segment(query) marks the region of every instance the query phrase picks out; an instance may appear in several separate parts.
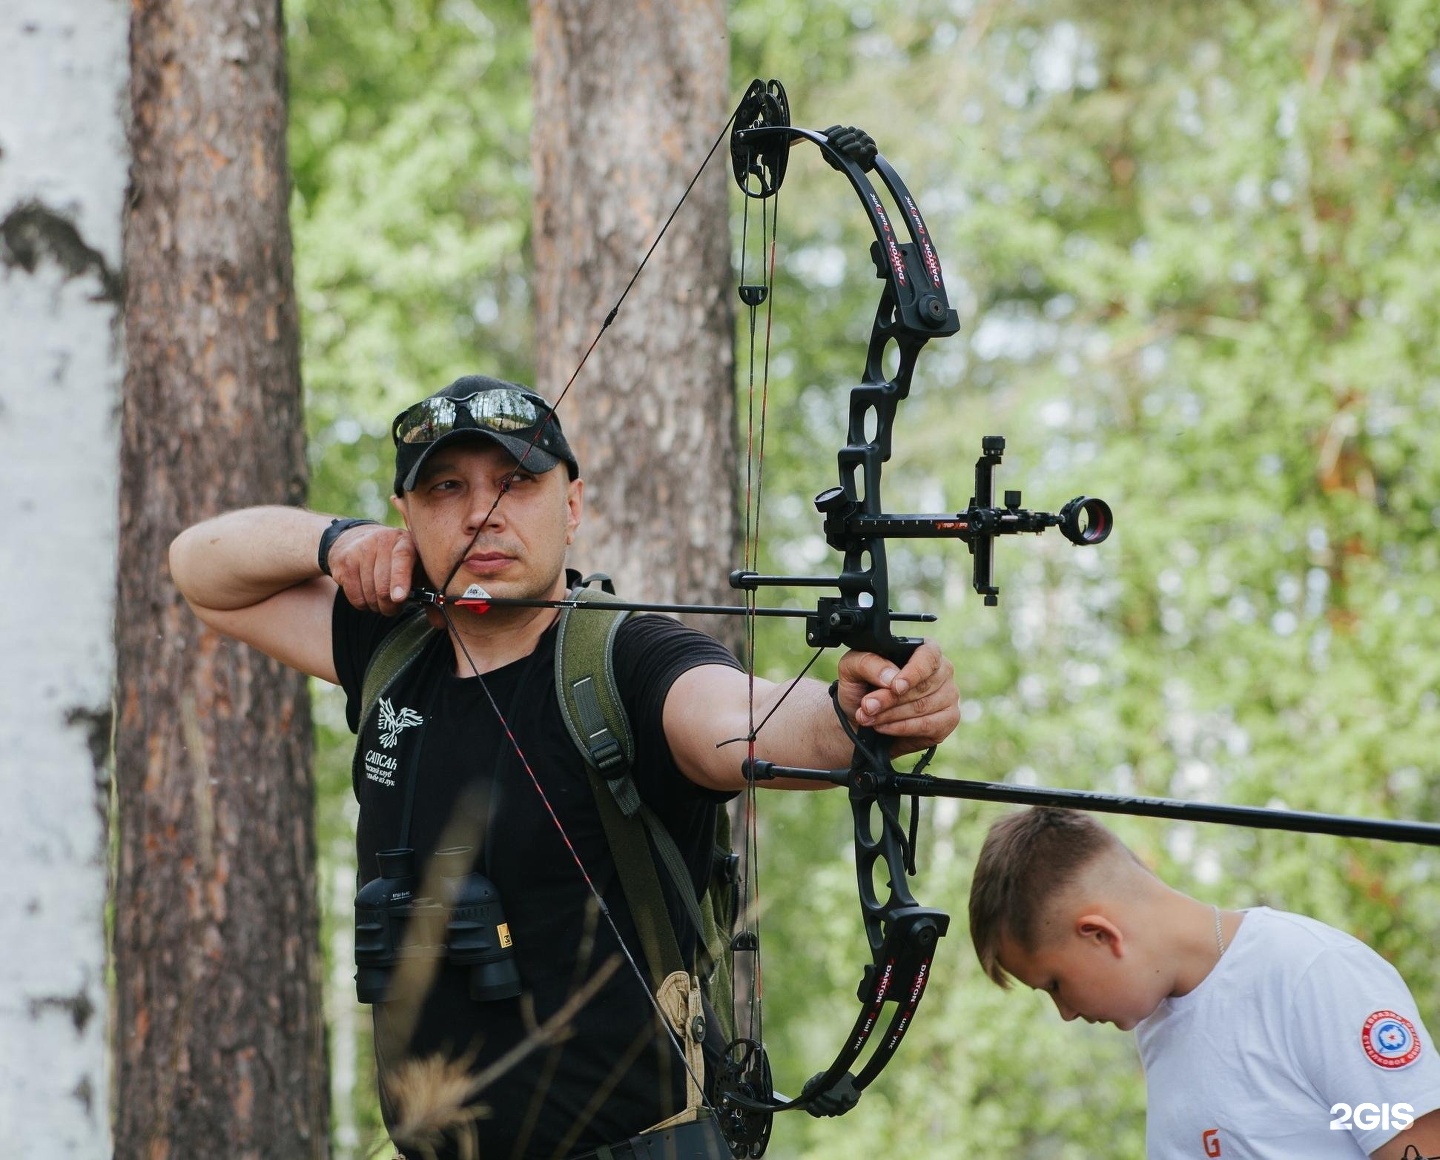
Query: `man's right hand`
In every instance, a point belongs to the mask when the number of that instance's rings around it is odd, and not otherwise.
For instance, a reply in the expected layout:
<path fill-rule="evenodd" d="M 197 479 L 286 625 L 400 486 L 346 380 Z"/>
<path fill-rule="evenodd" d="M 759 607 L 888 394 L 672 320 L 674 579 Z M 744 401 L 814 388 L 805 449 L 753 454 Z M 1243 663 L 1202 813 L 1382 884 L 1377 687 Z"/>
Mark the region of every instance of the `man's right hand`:
<path fill-rule="evenodd" d="M 418 563 L 413 540 L 407 530 L 376 524 L 365 524 L 347 529 L 335 541 L 329 551 L 327 560 L 331 575 L 353 607 L 389 616 L 400 612 L 414 584 L 424 581 L 424 574 Z"/>

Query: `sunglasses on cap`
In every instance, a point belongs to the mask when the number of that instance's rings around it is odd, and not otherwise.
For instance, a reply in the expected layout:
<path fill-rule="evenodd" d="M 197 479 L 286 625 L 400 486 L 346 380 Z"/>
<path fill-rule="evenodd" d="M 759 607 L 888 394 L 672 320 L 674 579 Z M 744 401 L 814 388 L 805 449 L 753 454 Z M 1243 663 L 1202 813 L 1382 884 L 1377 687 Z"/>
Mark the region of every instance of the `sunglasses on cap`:
<path fill-rule="evenodd" d="M 413 405 L 397 417 L 392 426 L 392 438 L 396 444 L 425 444 L 434 442 L 456 430 L 477 429 L 505 434 L 532 430 L 550 416 L 550 407 L 537 397 L 518 389 L 490 389 L 457 399 L 434 395 Z"/>

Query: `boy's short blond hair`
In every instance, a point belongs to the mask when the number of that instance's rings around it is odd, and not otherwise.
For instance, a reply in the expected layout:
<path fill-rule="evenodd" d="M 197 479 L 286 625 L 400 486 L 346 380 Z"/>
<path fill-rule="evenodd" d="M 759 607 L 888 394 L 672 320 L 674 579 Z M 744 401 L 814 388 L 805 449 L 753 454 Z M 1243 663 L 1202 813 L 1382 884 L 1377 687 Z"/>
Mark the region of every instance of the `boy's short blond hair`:
<path fill-rule="evenodd" d="M 1034 951 L 1039 922 L 1047 903 L 1077 880 L 1081 871 L 1105 853 L 1118 852 L 1134 858 L 1116 836 L 1085 812 L 1051 807 L 1035 807 L 1000 818 L 990 827 L 978 858 L 969 899 L 970 934 L 984 972 L 1002 988 L 1008 988 L 1011 979 L 1000 962 L 1001 941 L 1007 937 L 1027 953 Z"/>

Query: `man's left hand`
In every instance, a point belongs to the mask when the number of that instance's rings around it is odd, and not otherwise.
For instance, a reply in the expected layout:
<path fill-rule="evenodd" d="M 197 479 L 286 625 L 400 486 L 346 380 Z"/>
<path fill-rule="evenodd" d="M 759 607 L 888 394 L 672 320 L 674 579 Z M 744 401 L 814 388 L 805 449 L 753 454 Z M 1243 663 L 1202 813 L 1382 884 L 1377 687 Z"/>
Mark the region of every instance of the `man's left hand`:
<path fill-rule="evenodd" d="M 840 706 L 855 725 L 872 727 L 880 734 L 893 739 L 892 755 L 897 756 L 936 746 L 952 733 L 959 722 L 959 693 L 954 681 L 954 667 L 928 637 L 902 667 L 878 654 L 851 651 L 840 659 L 838 697 Z"/>

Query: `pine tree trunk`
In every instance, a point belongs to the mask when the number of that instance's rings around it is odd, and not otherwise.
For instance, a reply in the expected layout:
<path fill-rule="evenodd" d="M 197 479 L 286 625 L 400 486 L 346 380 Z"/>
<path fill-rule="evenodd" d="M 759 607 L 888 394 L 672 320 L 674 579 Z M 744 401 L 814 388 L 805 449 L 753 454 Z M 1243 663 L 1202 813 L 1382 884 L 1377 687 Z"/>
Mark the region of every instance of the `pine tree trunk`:
<path fill-rule="evenodd" d="M 611 573 L 624 594 L 665 601 L 740 602 L 725 578 L 737 559 L 731 285 L 727 220 L 728 150 L 710 164 L 581 373 L 561 410 L 586 479 L 586 522 L 571 556 L 579 567 Z M 719 0 L 679 0 L 666 4 L 594 4 L 573 0 L 532 0 L 535 105 L 532 135 L 539 388 L 554 399 L 571 374 L 729 114 L 726 6 Z M 733 645 L 739 640 L 739 623 L 703 624 Z"/>
<path fill-rule="evenodd" d="M 41 1154 L 61 1160 L 100 1160 L 110 1156 L 104 908 L 106 884 L 113 643 L 117 407 L 123 370 L 119 337 L 121 236 L 127 163 L 123 116 L 126 68 L 126 9 L 107 0 L 13 0 L 0 9 L 0 264 L 0 495 L 6 498 L 7 547 L 0 557 L 6 599 L 0 607 L 0 835 L 7 887 L 0 897 L 0 1143 L 8 1154 Z"/>
<path fill-rule="evenodd" d="M 729 152 L 723 141 L 574 383 L 560 411 L 586 479 L 586 519 L 569 558 L 577 568 L 610 573 L 622 595 L 665 602 L 742 603 L 726 577 L 741 561 L 733 352 L 734 306 L 728 227 Z M 538 387 L 553 399 L 562 390 L 730 114 L 726 5 L 720 0 L 676 0 L 668 4 L 591 4 L 581 0 L 530 0 L 535 59 L 532 145 Z M 733 617 L 684 617 L 743 656 L 744 623 Z M 740 956 L 735 982 L 737 1011 L 750 1007 L 749 956 Z M 741 834 L 741 802 L 732 805 L 732 830 Z"/>
<path fill-rule="evenodd" d="M 316 893 L 310 712 L 304 677 L 201 628 L 168 582 L 167 543 L 180 528 L 224 509 L 253 503 L 299 503 L 306 493 L 296 310 L 292 286 L 283 30 L 278 0 L 155 0 L 132 8 L 133 187 L 126 241 L 128 366 L 123 417 L 117 762 L 119 841 L 114 945 L 117 982 L 117 1157 L 139 1160 L 213 1155 L 300 1158 L 329 1154 Z"/>

